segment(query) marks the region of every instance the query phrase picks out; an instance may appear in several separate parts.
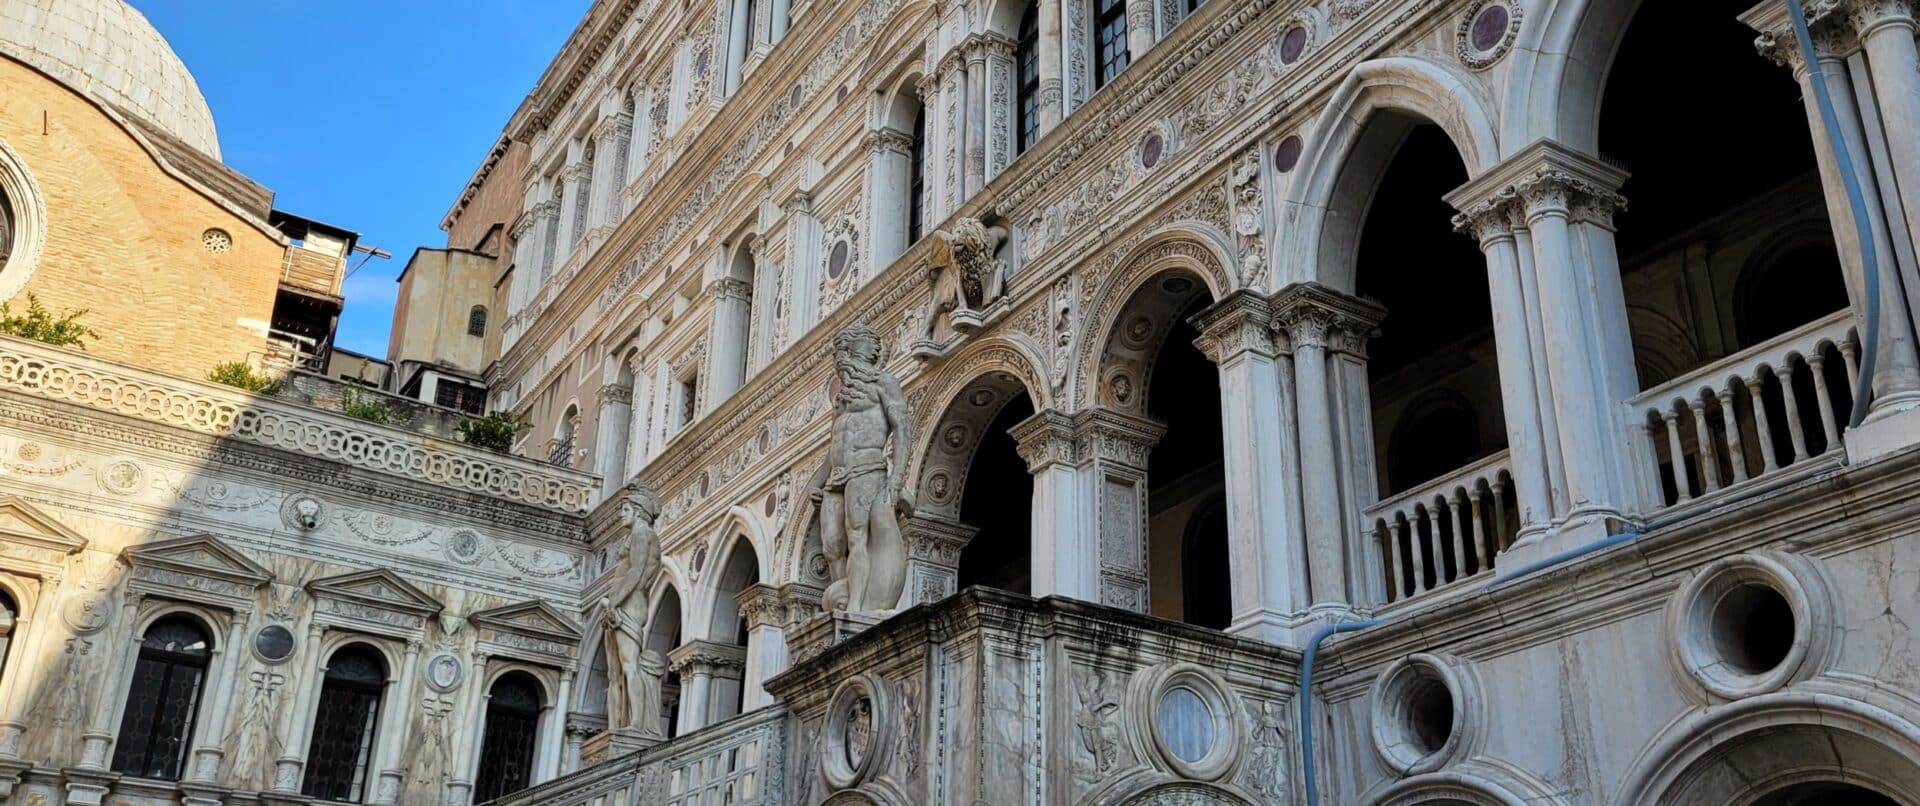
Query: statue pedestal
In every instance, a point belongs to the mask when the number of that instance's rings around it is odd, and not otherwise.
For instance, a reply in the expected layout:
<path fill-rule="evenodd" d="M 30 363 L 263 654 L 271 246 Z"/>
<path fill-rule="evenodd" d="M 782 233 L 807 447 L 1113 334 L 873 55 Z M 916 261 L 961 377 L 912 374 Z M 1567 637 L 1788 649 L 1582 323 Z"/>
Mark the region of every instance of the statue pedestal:
<path fill-rule="evenodd" d="M 642 751 L 664 742 L 664 737 L 644 733 L 635 728 L 620 728 L 602 732 L 583 741 L 582 746 L 583 767 Z"/>
<path fill-rule="evenodd" d="M 828 649 L 880 623 L 893 615 L 892 611 L 872 611 L 856 612 L 834 611 L 817 616 L 796 626 L 789 636 L 789 653 L 795 662 L 816 657 Z"/>

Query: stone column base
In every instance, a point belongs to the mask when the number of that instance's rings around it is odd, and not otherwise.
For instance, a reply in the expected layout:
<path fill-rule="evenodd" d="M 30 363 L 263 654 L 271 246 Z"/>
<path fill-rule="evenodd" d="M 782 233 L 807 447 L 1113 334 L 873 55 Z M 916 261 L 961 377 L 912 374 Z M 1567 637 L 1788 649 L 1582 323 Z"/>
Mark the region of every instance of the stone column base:
<path fill-rule="evenodd" d="M 69 806 L 101 806 L 105 798 L 111 791 L 112 785 L 120 779 L 120 774 L 98 770 L 77 768 L 69 768 L 62 770 L 67 782 L 65 803 Z"/>
<path fill-rule="evenodd" d="M 1867 418 L 1860 427 L 1847 430 L 1843 438 L 1849 464 L 1860 464 L 1891 454 L 1920 443 L 1920 407 L 1882 413 L 1877 412 Z"/>
<path fill-rule="evenodd" d="M 665 738 L 659 735 L 631 728 L 622 728 L 609 731 L 604 735 L 609 758 L 614 758 L 642 751 L 664 742 Z"/>

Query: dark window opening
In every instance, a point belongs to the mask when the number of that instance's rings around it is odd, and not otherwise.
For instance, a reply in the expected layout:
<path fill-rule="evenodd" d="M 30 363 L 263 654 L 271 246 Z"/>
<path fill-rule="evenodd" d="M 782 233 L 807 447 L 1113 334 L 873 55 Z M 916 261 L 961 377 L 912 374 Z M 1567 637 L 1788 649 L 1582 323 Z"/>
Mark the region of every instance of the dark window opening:
<path fill-rule="evenodd" d="M 487 309 L 483 306 L 475 306 L 470 309 L 467 327 L 467 335 L 478 337 L 485 335 L 487 320 Z"/>
<path fill-rule="evenodd" d="M 328 661 L 317 705 L 302 792 L 310 797 L 338 801 L 361 801 L 367 790 L 379 711 L 387 675 L 385 665 L 373 649 L 356 645 L 337 652 Z"/>
<path fill-rule="evenodd" d="M 1093 77 L 1095 90 L 1105 87 L 1129 65 L 1128 37 L 1125 0 L 1094 0 L 1095 10 L 1093 29 L 1096 63 Z"/>
<path fill-rule="evenodd" d="M 116 746 L 112 769 L 121 774 L 160 780 L 179 780 L 185 769 L 202 688 L 210 660 L 211 645 L 207 632 L 198 622 L 183 616 L 165 618 L 149 626 L 141 643 Z"/>
<path fill-rule="evenodd" d="M 1018 134 L 1017 151 L 1024 152 L 1036 142 L 1039 136 L 1039 97 L 1040 71 L 1038 17 L 1038 3 L 1029 3 L 1020 20 L 1016 42 L 1018 73 L 1017 101 L 1018 109 Z"/>
<path fill-rule="evenodd" d="M 1200 507 L 1190 520 L 1183 541 L 1181 562 L 1184 621 L 1197 626 L 1223 630 L 1230 625 L 1232 612 L 1228 548 L 1229 533 L 1226 504 L 1223 497 L 1216 496 L 1211 502 Z"/>
<path fill-rule="evenodd" d="M 474 790 L 474 802 L 482 803 L 526 789 L 532 783 L 535 744 L 542 705 L 542 696 L 537 682 L 523 673 L 516 672 L 501 677 L 489 691 L 479 770 Z"/>
<path fill-rule="evenodd" d="M 1033 495 L 1033 478 L 1017 452 L 1017 444 L 1008 430 L 1033 415 L 1034 409 L 1030 396 L 1023 391 L 1001 409 L 983 433 L 967 473 L 960 511 L 961 522 L 978 530 L 972 540 L 961 552 L 957 576 L 957 590 L 979 585 L 1025 594 L 1031 592 L 1031 503 Z"/>
<path fill-rule="evenodd" d="M 925 183 L 927 151 L 925 142 L 926 132 L 924 107 L 920 107 L 916 112 L 913 123 L 909 158 L 910 164 L 908 227 L 908 244 L 917 243 L 921 238 L 925 227 L 926 189 Z"/>

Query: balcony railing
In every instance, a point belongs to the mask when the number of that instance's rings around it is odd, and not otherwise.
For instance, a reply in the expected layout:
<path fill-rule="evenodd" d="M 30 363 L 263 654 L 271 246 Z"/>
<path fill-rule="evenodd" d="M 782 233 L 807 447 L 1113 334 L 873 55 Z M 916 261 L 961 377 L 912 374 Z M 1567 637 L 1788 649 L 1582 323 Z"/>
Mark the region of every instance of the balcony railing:
<path fill-rule="evenodd" d="M 1841 418 L 1852 407 L 1852 388 L 1858 376 L 1858 344 L 1851 311 L 1840 311 L 1642 393 L 1631 402 L 1630 417 L 1644 449 L 1640 453 L 1666 507 L 1709 497 L 1837 450 Z"/>
<path fill-rule="evenodd" d="M 1510 546 L 1518 532 L 1519 519 L 1507 451 L 1503 451 L 1378 503 L 1363 512 L 1363 523 L 1368 524 L 1372 538 L 1382 543 L 1390 601 L 1398 601 L 1426 594 L 1476 576 L 1490 573 L 1500 552 Z"/>
<path fill-rule="evenodd" d="M 647 804 L 651 806 L 706 806 L 711 803 L 738 806 L 777 806 L 785 760 L 787 708 L 776 705 L 739 716 L 645 750 L 602 762 L 563 777 L 491 802 L 492 806 L 600 806 L 604 804 Z"/>
<path fill-rule="evenodd" d="M 339 257 L 312 250 L 299 246 L 288 246 L 284 260 L 282 282 L 309 291 L 332 296 L 340 296 L 342 286 L 345 262 Z"/>

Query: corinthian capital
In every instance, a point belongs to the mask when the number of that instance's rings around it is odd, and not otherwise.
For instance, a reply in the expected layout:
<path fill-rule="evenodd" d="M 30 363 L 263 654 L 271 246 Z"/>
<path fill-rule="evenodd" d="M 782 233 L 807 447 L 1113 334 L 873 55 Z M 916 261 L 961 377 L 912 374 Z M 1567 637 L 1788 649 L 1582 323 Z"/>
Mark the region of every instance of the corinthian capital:
<path fill-rule="evenodd" d="M 1194 343 L 1211 360 L 1217 363 L 1248 353 L 1271 357 L 1274 346 L 1269 334 L 1272 318 L 1271 303 L 1256 292 L 1240 289 L 1194 317 L 1193 323 L 1202 334 Z"/>
<path fill-rule="evenodd" d="M 865 146 L 870 156 L 878 157 L 890 154 L 905 155 L 911 153 L 912 139 L 910 135 L 884 127 L 870 131 L 866 137 Z"/>
<path fill-rule="evenodd" d="M 1468 225 L 1474 224 L 1473 217 L 1493 218 L 1491 212 L 1511 204 L 1525 211 L 1529 222 L 1553 214 L 1609 225 L 1613 213 L 1625 207 L 1625 200 L 1616 192 L 1629 175 L 1622 168 L 1585 155 L 1548 140 L 1540 140 L 1484 172 L 1446 197 L 1447 202 L 1469 217 Z"/>
<path fill-rule="evenodd" d="M 1387 314 L 1387 310 L 1377 303 L 1337 291 L 1319 283 L 1298 283 L 1281 290 L 1272 301 L 1274 327 L 1285 331 L 1295 349 L 1331 347 L 1342 352 L 1358 352 Z"/>

